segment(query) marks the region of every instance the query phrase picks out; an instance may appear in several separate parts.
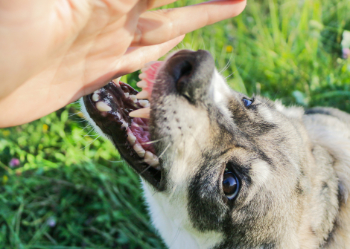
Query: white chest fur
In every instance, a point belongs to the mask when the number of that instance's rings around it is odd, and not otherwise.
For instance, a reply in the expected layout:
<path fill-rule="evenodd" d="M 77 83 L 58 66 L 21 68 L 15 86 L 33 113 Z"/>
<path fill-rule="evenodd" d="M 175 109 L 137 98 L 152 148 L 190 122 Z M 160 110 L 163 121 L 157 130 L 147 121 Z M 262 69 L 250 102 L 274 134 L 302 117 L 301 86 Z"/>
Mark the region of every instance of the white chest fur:
<path fill-rule="evenodd" d="M 187 210 L 187 203 L 186 198 L 178 198 L 174 197 L 171 202 L 170 199 L 166 194 L 154 192 L 153 188 L 143 181 L 142 180 L 145 199 L 148 205 L 149 211 L 153 223 L 169 249 L 209 249 L 220 243 L 222 240 L 222 234 L 215 232 L 200 232 L 192 227 Z"/>

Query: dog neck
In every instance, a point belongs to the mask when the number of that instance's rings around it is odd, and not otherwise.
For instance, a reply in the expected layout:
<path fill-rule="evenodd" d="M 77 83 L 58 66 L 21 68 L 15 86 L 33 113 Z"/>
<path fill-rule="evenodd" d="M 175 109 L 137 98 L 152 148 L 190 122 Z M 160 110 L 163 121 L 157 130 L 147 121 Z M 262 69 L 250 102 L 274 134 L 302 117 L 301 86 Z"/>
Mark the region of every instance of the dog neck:
<path fill-rule="evenodd" d="M 215 232 L 207 232 L 203 233 L 195 230 L 189 222 L 188 214 L 186 208 L 186 204 L 177 205 L 168 201 L 170 200 L 164 196 L 164 193 L 158 193 L 154 191 L 153 187 L 148 184 L 143 180 L 142 181 L 144 195 L 149 211 L 153 225 L 156 227 L 163 240 L 170 249 L 201 249 L 212 248 L 222 240 L 222 234 Z M 175 202 L 186 202 L 185 198 L 177 197 Z M 185 209 L 181 211 L 179 208 Z"/>

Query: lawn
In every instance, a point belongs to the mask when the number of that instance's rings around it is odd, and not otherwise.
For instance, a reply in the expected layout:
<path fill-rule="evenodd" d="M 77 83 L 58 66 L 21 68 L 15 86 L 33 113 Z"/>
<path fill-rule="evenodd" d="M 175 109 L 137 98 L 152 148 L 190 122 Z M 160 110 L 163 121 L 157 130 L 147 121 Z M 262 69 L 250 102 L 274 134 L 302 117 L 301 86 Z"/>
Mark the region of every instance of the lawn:
<path fill-rule="evenodd" d="M 78 104 L 74 103 L 58 111 L 29 124 L 0 130 L 0 248 L 22 249 L 47 248 L 53 249 L 94 248 L 165 248 L 150 222 L 142 196 L 139 179 L 127 165 L 123 162 L 118 153 L 110 143 L 97 136 L 80 114 Z M 249 2 L 246 10 L 239 17 L 216 24 L 187 35 L 178 48 L 203 49 L 209 50 L 215 58 L 218 70 L 225 76 L 230 86 L 249 95 L 258 94 L 274 99 L 281 99 L 285 105 L 302 105 L 306 108 L 314 106 L 331 106 L 350 112 L 350 59 L 343 59 L 341 45 L 343 32 L 350 29 L 350 1 L 313 0 L 297 1 L 256 0 Z M 125 81 L 135 86 L 138 72 L 122 77 Z M 178 1 L 176 7 L 199 1 Z"/>

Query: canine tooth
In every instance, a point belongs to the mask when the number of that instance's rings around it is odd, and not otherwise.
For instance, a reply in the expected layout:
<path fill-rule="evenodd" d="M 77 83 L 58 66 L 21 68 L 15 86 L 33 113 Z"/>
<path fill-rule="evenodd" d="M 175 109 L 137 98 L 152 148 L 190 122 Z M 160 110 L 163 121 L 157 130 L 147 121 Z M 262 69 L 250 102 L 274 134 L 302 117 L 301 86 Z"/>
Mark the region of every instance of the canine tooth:
<path fill-rule="evenodd" d="M 96 102 L 100 99 L 99 94 L 95 92 L 94 93 L 92 96 L 92 100 Z"/>
<path fill-rule="evenodd" d="M 147 74 L 145 73 L 141 73 L 139 76 L 139 77 L 141 80 L 147 77 Z"/>
<path fill-rule="evenodd" d="M 156 158 L 152 160 L 150 164 L 150 166 L 154 167 L 158 169 L 159 168 L 154 166 L 160 165 L 159 164 L 159 160 L 160 159 Z"/>
<path fill-rule="evenodd" d="M 139 81 L 139 83 L 138 81 L 137 86 L 141 88 L 145 88 L 147 86 L 147 82 L 143 80 Z"/>
<path fill-rule="evenodd" d="M 125 97 L 128 98 L 129 97 L 129 93 L 124 93 Z"/>
<path fill-rule="evenodd" d="M 137 99 L 136 95 L 130 95 L 129 97 L 132 101 L 136 102 L 137 100 Z"/>
<path fill-rule="evenodd" d="M 151 166 L 155 166 L 159 164 L 159 160 L 157 156 L 152 153 L 148 151 L 145 152 L 144 161 L 147 163 Z"/>
<path fill-rule="evenodd" d="M 110 111 L 113 109 L 104 102 L 100 101 L 101 102 L 97 102 L 96 105 L 97 109 L 100 111 L 107 111 L 105 112 Z"/>
<path fill-rule="evenodd" d="M 128 129 L 127 134 L 128 137 L 127 138 L 130 144 L 133 145 L 135 144 L 136 140 L 136 138 L 130 129 Z"/>
<path fill-rule="evenodd" d="M 144 108 L 140 109 L 130 112 L 129 115 L 131 117 L 149 118 L 150 116 L 150 108 Z"/>
<path fill-rule="evenodd" d="M 135 143 L 135 146 L 134 144 L 133 148 L 138 155 L 143 158 L 145 156 L 145 152 L 146 152 L 143 148 L 139 143 Z"/>
<path fill-rule="evenodd" d="M 150 105 L 149 101 L 147 100 L 139 100 L 140 105 L 144 107 L 149 107 Z"/>
<path fill-rule="evenodd" d="M 153 159 L 153 153 L 152 153 L 148 151 L 145 152 L 144 161 L 147 163 Z"/>
<path fill-rule="evenodd" d="M 146 63 L 145 62 L 144 68 L 148 68 L 148 67 L 156 62 L 157 61 L 151 61 Z"/>
<path fill-rule="evenodd" d="M 149 92 L 144 90 L 143 90 L 137 94 L 136 97 L 139 99 L 148 99 L 150 96 Z"/>
<path fill-rule="evenodd" d="M 117 78 L 112 80 L 114 84 L 120 86 L 120 82 L 119 84 L 120 80 L 121 77 L 119 77 Z"/>

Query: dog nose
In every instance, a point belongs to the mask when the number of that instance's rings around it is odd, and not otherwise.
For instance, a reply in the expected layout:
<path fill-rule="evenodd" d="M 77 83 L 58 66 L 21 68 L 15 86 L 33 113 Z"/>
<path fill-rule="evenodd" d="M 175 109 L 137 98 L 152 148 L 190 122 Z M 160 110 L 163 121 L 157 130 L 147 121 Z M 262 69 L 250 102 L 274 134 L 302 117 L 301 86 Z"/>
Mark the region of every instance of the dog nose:
<path fill-rule="evenodd" d="M 193 51 L 187 50 L 181 50 L 175 54 L 166 62 L 165 69 L 173 80 L 175 87 L 177 93 L 187 98 L 190 102 L 194 103 L 202 98 L 204 98 L 211 82 L 212 77 L 214 72 L 215 66 L 214 60 L 210 53 L 204 50 Z"/>

